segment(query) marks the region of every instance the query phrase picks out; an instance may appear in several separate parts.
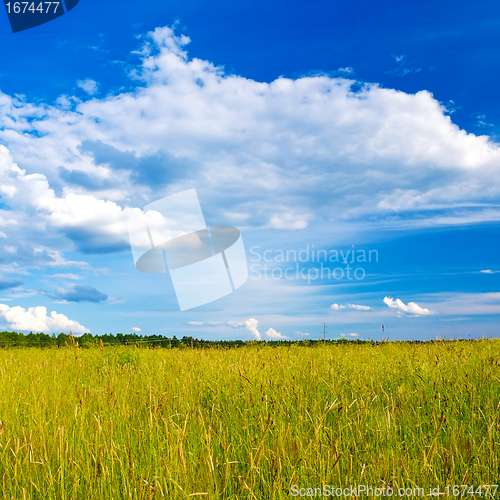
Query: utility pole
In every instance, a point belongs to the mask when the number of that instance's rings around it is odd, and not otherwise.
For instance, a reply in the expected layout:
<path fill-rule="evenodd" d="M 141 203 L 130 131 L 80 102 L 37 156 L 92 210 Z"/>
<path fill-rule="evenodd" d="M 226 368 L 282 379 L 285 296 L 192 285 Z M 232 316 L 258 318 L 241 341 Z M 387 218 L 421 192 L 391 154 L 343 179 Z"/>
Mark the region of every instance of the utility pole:
<path fill-rule="evenodd" d="M 326 323 L 324 323 L 324 344 L 326 344 Z"/>

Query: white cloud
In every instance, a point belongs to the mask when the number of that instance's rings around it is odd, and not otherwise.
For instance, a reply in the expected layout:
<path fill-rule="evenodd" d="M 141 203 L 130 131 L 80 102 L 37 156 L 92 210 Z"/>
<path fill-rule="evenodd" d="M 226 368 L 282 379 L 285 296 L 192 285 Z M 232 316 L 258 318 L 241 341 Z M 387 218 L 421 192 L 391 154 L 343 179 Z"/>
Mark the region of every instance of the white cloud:
<path fill-rule="evenodd" d="M 491 270 L 487 269 L 489 270 L 482 270 L 478 271 L 481 273 L 488 274 L 494 274 L 500 272 L 500 271 L 495 271 Z"/>
<path fill-rule="evenodd" d="M 257 328 L 259 325 L 259 321 L 254 318 L 250 318 L 243 322 L 244 327 L 255 337 L 255 340 L 262 340 L 262 336 Z M 268 340 L 280 340 L 289 338 L 278 332 L 273 328 L 269 328 L 264 335 Z M 239 325 L 241 324 L 235 321 L 229 322 L 235 325 Z M 236 328 L 238 327 L 234 326 Z"/>
<path fill-rule="evenodd" d="M 193 178 L 203 179 L 203 190 L 213 212 L 250 227 L 300 231 L 317 221 L 349 220 L 350 224 L 374 214 L 397 227 L 462 224 L 500 219 L 498 200 L 500 193 L 500 147 L 487 136 L 468 134 L 453 123 L 443 107 L 427 90 L 410 94 L 372 84 L 355 85 L 351 67 L 337 70 L 348 78 L 334 78 L 324 75 L 296 79 L 279 78 L 267 84 L 225 72 L 204 59 L 190 58 L 185 49 L 189 39 L 167 27 L 157 29 L 144 38 L 138 52 L 142 62 L 131 72 L 133 90 L 96 99 L 97 82 L 89 79 L 77 82 L 90 96 L 62 96 L 55 105 L 28 103 L 19 98 L 0 93 L 0 143 L 0 192 L 12 210 L 0 212 L 0 237 L 17 243 L 29 240 L 60 255 L 71 248 L 68 238 L 83 252 L 122 250 L 127 247 L 127 219 L 134 209 L 167 194 L 193 186 Z M 69 180 L 59 192 L 56 188 L 61 166 Z"/>
<path fill-rule="evenodd" d="M 360 311 L 366 311 L 371 310 L 371 307 L 363 305 L 353 304 L 347 304 L 347 308 L 348 308 Z M 346 309 L 346 306 L 337 304 L 338 303 L 335 303 L 330 306 L 331 309 L 336 310 L 341 310 Z"/>
<path fill-rule="evenodd" d="M 359 311 L 367 311 L 372 309 L 368 306 L 355 304 L 348 304 L 348 307 Z"/>
<path fill-rule="evenodd" d="M 87 79 L 83 80 L 78 80 L 77 85 L 87 93 L 90 95 L 94 95 L 97 92 L 98 86 L 97 82 L 91 79 Z"/>
<path fill-rule="evenodd" d="M 132 327 L 131 330 L 135 332 L 140 332 L 142 331 L 141 328 L 137 327 Z"/>
<path fill-rule="evenodd" d="M 265 334 L 264 334 L 267 339 L 272 340 L 281 340 L 289 338 L 285 336 L 278 332 L 272 328 L 269 328 Z"/>
<path fill-rule="evenodd" d="M 340 310 L 345 309 L 345 307 L 344 305 L 340 305 L 336 303 L 333 304 L 329 307 L 334 310 Z"/>
<path fill-rule="evenodd" d="M 389 297 L 384 297 L 383 302 L 391 308 L 416 316 L 420 316 L 434 314 L 434 312 L 426 308 L 422 308 L 417 304 L 413 302 L 409 302 L 407 305 L 399 299 L 394 300 Z"/>
<path fill-rule="evenodd" d="M 236 328 L 244 327 L 254 336 L 255 340 L 262 340 L 262 336 L 258 329 L 259 321 L 254 318 L 250 318 L 243 322 L 234 321 L 230 321 L 226 322 L 226 325 Z M 277 332 L 274 328 L 270 328 L 264 333 L 264 337 L 269 340 L 281 340 L 289 338 Z"/>
<path fill-rule="evenodd" d="M 65 315 L 56 313 L 56 311 L 52 311 L 47 317 L 47 309 L 43 306 L 30 307 L 27 310 L 19 306 L 10 307 L 5 304 L 0 304 L 0 314 L 9 324 L 9 328 L 20 331 L 27 331 L 51 333 L 69 332 L 78 333 L 82 333 L 89 332 L 89 330 L 77 322 L 69 319 Z"/>
<path fill-rule="evenodd" d="M 244 325 L 247 330 L 252 334 L 253 334 L 256 340 L 261 340 L 262 338 L 261 334 L 260 333 L 257 328 L 258 324 L 258 320 L 257 320 L 253 318 L 250 318 L 244 322 Z"/>
<path fill-rule="evenodd" d="M 36 260 L 36 256 L 42 254 L 47 255 L 51 259 L 46 265 L 53 267 L 77 267 L 83 269 L 90 269 L 89 264 L 84 261 L 73 261 L 65 259 L 60 251 L 55 250 L 48 248 L 39 246 L 35 246 L 33 249 L 33 255 Z"/>
<path fill-rule="evenodd" d="M 14 208 L 30 206 L 37 210 L 39 218 L 47 224 L 71 234 L 73 240 L 77 245 L 85 250 L 90 250 L 94 247 L 103 248 L 117 246 L 125 246 L 128 242 L 128 220 L 131 215 L 139 212 L 139 209 L 122 208 L 114 202 L 99 199 L 89 194 L 82 194 L 68 193 L 62 197 L 57 197 L 43 174 L 34 174 L 28 175 L 14 163 L 9 152 L 4 146 L 0 145 L 0 174 L 4 180 L 0 188 L 0 192 Z M 56 250 L 46 250 L 52 253 L 55 259 L 61 261 L 62 257 Z M 41 253 L 43 248 L 39 247 Z"/>
<path fill-rule="evenodd" d="M 19 224 L 16 220 L 11 218 L 7 220 L 0 216 L 0 227 L 8 228 L 9 227 L 15 226 L 19 226 Z M 4 231 L 0 231 L 0 238 L 8 239 L 8 236 Z M 0 151 L 0 162 L 2 161 L 1 157 L 2 151 Z M 0 166 L 0 172 L 1 170 L 1 164 Z"/>
<path fill-rule="evenodd" d="M 11 218 L 11 219 L 6 220 L 2 217 L 0 217 L 0 227 L 17 226 L 19 225 L 17 221 L 16 220 Z M 6 149 L 5 147 L 5 149 L 4 152 Z M 1 150 L 0 152 L 1 154 Z"/>
<path fill-rule="evenodd" d="M 226 73 L 205 60 L 189 58 L 185 48 L 190 38 L 175 35 L 171 28 L 158 28 L 147 36 L 138 52 L 143 61 L 131 74 L 139 83 L 131 92 L 80 101 L 68 96 L 62 105 L 34 105 L 0 93 L 0 138 L 27 174 L 16 184 L 6 184 L 5 192 L 15 203 L 14 189 L 21 198 L 16 206 L 23 211 L 23 202 L 34 194 L 36 210 L 46 210 L 47 223 L 71 235 L 83 228 L 95 237 L 110 236 L 102 242 L 110 246 L 123 242 L 121 225 L 128 206 L 140 206 L 168 191 L 180 190 L 190 185 L 194 170 L 205 181 L 204 188 L 216 209 L 228 202 L 220 187 L 224 178 L 224 192 L 239 193 L 232 201 L 231 213 L 249 215 L 246 225 L 291 230 L 306 229 L 312 220 L 364 216 L 372 213 L 394 215 L 408 210 L 419 221 L 418 209 L 440 210 L 441 218 L 431 223 L 457 224 L 456 210 L 461 210 L 462 218 L 476 210 L 478 202 L 491 207 L 476 214 L 481 221 L 499 217 L 496 201 L 500 193 L 497 168 L 500 158 L 500 148 L 486 136 L 468 134 L 454 125 L 441 104 L 427 91 L 410 94 L 365 83 L 359 91 L 353 91 L 353 79 L 313 76 L 295 80 L 280 78 L 268 84 Z M 61 164 L 69 172 L 110 184 L 90 194 L 85 184 L 66 185 L 60 197 L 50 193 L 47 179 L 56 177 Z M 125 162 L 144 160 L 154 155 L 166 158 L 163 168 L 151 169 L 146 161 L 132 167 Z M 153 171 L 168 175 L 176 161 L 182 160 L 174 178 L 162 183 L 151 177 Z M 98 148 L 108 148 L 104 159 L 93 153 Z M 93 79 L 83 85 L 93 92 Z"/>

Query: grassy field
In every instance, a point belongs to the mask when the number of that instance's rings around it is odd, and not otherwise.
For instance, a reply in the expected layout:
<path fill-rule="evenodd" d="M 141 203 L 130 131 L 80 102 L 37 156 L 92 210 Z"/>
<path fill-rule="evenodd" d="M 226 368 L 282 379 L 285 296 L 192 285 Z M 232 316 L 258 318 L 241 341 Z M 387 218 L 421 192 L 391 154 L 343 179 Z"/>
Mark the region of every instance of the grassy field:
<path fill-rule="evenodd" d="M 291 498 L 293 484 L 300 488 L 365 484 L 374 488 L 391 485 L 394 490 L 419 487 L 439 486 L 500 484 L 500 339 L 467 342 L 401 343 L 274 347 L 254 345 L 237 349 L 143 349 L 126 347 L 0 350 L 0 494 L 2 499 L 224 499 L 252 499 Z"/>

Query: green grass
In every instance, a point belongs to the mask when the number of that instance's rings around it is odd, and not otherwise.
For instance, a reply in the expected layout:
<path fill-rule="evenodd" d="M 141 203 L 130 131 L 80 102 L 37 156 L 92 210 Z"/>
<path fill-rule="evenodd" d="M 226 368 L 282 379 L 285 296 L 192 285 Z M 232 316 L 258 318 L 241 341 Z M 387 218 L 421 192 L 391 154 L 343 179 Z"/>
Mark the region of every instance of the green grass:
<path fill-rule="evenodd" d="M 495 339 L 471 342 L 400 343 L 278 347 L 252 346 L 229 350 L 109 348 L 99 349 L 0 349 L 0 494 L 2 499 L 203 499 L 253 499 L 290 498 L 290 486 L 313 487 L 366 484 L 376 488 L 390 483 L 394 489 L 432 486 L 498 484 L 500 476 L 500 341 Z"/>

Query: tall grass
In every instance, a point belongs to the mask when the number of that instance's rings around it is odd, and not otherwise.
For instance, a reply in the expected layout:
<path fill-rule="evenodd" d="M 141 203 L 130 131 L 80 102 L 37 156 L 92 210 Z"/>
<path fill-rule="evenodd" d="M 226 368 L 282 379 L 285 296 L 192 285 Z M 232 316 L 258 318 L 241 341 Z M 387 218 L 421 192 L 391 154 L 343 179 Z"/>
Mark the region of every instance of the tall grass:
<path fill-rule="evenodd" d="M 0 494 L 3 499 L 153 499 L 162 498 L 253 499 L 290 498 L 291 486 L 314 487 L 365 484 L 375 487 L 389 484 L 396 488 L 498 483 L 500 476 L 500 341 L 496 339 L 472 342 L 390 343 L 379 345 L 328 345 L 311 348 L 251 346 L 232 350 L 106 348 L 22 349 L 0 350 Z"/>

